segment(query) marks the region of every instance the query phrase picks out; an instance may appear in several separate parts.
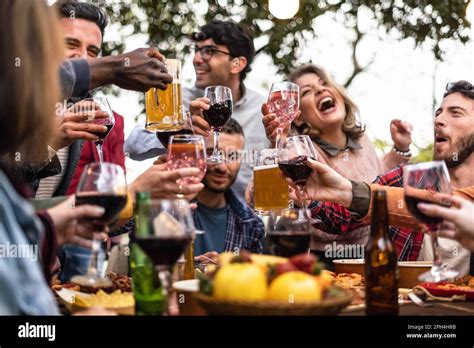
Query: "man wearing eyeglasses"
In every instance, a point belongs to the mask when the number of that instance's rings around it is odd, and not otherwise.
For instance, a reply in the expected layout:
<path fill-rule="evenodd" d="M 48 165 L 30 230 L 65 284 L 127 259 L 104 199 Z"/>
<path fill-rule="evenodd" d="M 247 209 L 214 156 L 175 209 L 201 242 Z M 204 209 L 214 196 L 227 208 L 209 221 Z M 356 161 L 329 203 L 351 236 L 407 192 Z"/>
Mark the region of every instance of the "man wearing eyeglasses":
<path fill-rule="evenodd" d="M 232 117 L 236 119 L 244 130 L 246 141 L 245 149 L 248 153 L 252 150 L 266 148 L 270 145 L 261 121 L 260 106 L 266 100 L 263 96 L 249 89 L 243 84 L 247 75 L 251 70 L 251 64 L 255 55 L 255 50 L 252 37 L 247 31 L 235 22 L 214 20 L 200 28 L 199 32 L 192 35 L 191 39 L 195 42 L 195 51 L 193 62 L 196 74 L 195 87 L 183 89 L 183 101 L 185 108 L 196 106 L 198 108 L 199 103 L 196 99 L 203 97 L 205 87 L 213 85 L 221 85 L 231 88 L 233 100 L 233 112 Z M 125 144 L 125 151 L 129 153 L 132 159 L 141 160 L 159 155 L 165 152 L 163 146 L 159 143 L 154 134 L 145 131 L 142 125 L 138 125 L 131 133 Z M 242 164 L 237 180 L 232 187 L 237 197 L 243 200 L 245 189 L 252 176 L 252 170 L 249 161 L 250 156 L 242 156 L 246 162 Z M 210 127 L 202 117 L 193 117 L 195 133 L 206 136 L 210 134 Z"/>

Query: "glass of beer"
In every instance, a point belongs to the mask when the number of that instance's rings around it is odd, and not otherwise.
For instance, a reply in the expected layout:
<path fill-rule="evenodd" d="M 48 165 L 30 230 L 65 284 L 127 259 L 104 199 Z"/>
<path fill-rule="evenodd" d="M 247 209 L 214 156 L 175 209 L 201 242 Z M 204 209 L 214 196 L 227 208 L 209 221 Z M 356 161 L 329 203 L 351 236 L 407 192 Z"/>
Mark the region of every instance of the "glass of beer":
<path fill-rule="evenodd" d="M 269 213 L 271 211 L 276 211 L 288 208 L 288 185 L 285 180 L 285 179 L 280 176 L 280 171 L 278 165 L 277 149 L 264 149 L 259 152 L 256 161 L 254 169 L 254 190 L 255 210 L 259 213 L 264 215 Z"/>
<path fill-rule="evenodd" d="M 166 90 L 161 90 L 157 88 L 151 88 L 145 93 L 146 115 L 146 129 L 153 132 L 161 132 L 181 130 L 184 126 L 182 99 L 181 74 L 181 62 L 176 59 L 166 59 L 165 62 L 168 72 L 173 78 L 172 83 L 168 84 Z"/>

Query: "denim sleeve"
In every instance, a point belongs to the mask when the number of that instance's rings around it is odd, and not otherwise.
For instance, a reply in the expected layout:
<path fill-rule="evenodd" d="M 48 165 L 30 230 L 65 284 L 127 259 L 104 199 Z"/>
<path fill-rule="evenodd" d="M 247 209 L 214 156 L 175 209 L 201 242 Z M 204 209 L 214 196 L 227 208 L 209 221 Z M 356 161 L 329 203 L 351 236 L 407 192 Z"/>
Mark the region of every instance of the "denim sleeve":
<path fill-rule="evenodd" d="M 90 88 L 91 79 L 89 66 L 86 59 L 71 59 L 64 61 L 60 68 L 60 78 L 62 94 L 64 99 L 77 98 L 82 98 L 86 96 Z"/>

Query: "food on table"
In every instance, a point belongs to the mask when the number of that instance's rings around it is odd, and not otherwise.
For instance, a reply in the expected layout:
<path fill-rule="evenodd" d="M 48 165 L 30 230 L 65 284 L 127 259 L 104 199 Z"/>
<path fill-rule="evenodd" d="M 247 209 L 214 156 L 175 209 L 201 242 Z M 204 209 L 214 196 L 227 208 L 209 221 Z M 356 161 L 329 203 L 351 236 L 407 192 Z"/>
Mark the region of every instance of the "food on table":
<path fill-rule="evenodd" d="M 305 302 L 320 301 L 322 297 L 322 287 L 318 280 L 309 274 L 301 271 L 294 271 L 282 274 L 276 277 L 272 282 L 269 288 L 268 299 L 278 301 L 289 303 L 298 303 Z"/>
<path fill-rule="evenodd" d="M 355 273 L 338 273 L 335 279 L 335 285 L 345 289 L 352 289 L 362 284 L 362 275 Z"/>
<path fill-rule="evenodd" d="M 244 301 L 248 301 L 261 300 L 265 299 L 267 292 L 267 281 L 265 272 L 257 265 L 250 263 L 231 263 L 221 267 L 217 272 L 214 281 L 214 296 L 219 299 L 227 300 Z"/>
<path fill-rule="evenodd" d="M 132 278 L 127 276 L 120 276 L 117 274 L 113 272 L 109 272 L 107 275 L 108 277 L 113 283 L 115 287 L 115 290 L 120 290 L 123 292 L 131 292 L 132 290 Z"/>
<path fill-rule="evenodd" d="M 74 304 L 84 307 L 91 307 L 114 308 L 130 307 L 134 306 L 134 299 L 133 294 L 117 290 L 110 294 L 103 292 L 105 291 L 99 290 L 96 294 L 85 296 L 80 295 L 76 295 L 74 299 Z"/>

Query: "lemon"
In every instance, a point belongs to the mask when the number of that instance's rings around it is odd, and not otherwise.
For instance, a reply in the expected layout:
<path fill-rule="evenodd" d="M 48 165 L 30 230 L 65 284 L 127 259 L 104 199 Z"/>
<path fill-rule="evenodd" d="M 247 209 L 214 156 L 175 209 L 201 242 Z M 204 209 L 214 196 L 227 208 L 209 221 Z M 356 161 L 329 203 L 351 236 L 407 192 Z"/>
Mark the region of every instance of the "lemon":
<path fill-rule="evenodd" d="M 267 294 L 267 282 L 265 273 L 257 266 L 250 263 L 233 263 L 222 266 L 218 271 L 214 279 L 213 294 L 215 298 L 226 300 L 245 301 L 253 301 L 265 299 Z"/>
<path fill-rule="evenodd" d="M 321 300 L 322 292 L 320 284 L 316 281 L 312 275 L 299 271 L 294 271 L 290 272 L 287 272 L 276 277 L 270 285 L 268 299 L 278 301 L 292 303 L 313 302 Z"/>

